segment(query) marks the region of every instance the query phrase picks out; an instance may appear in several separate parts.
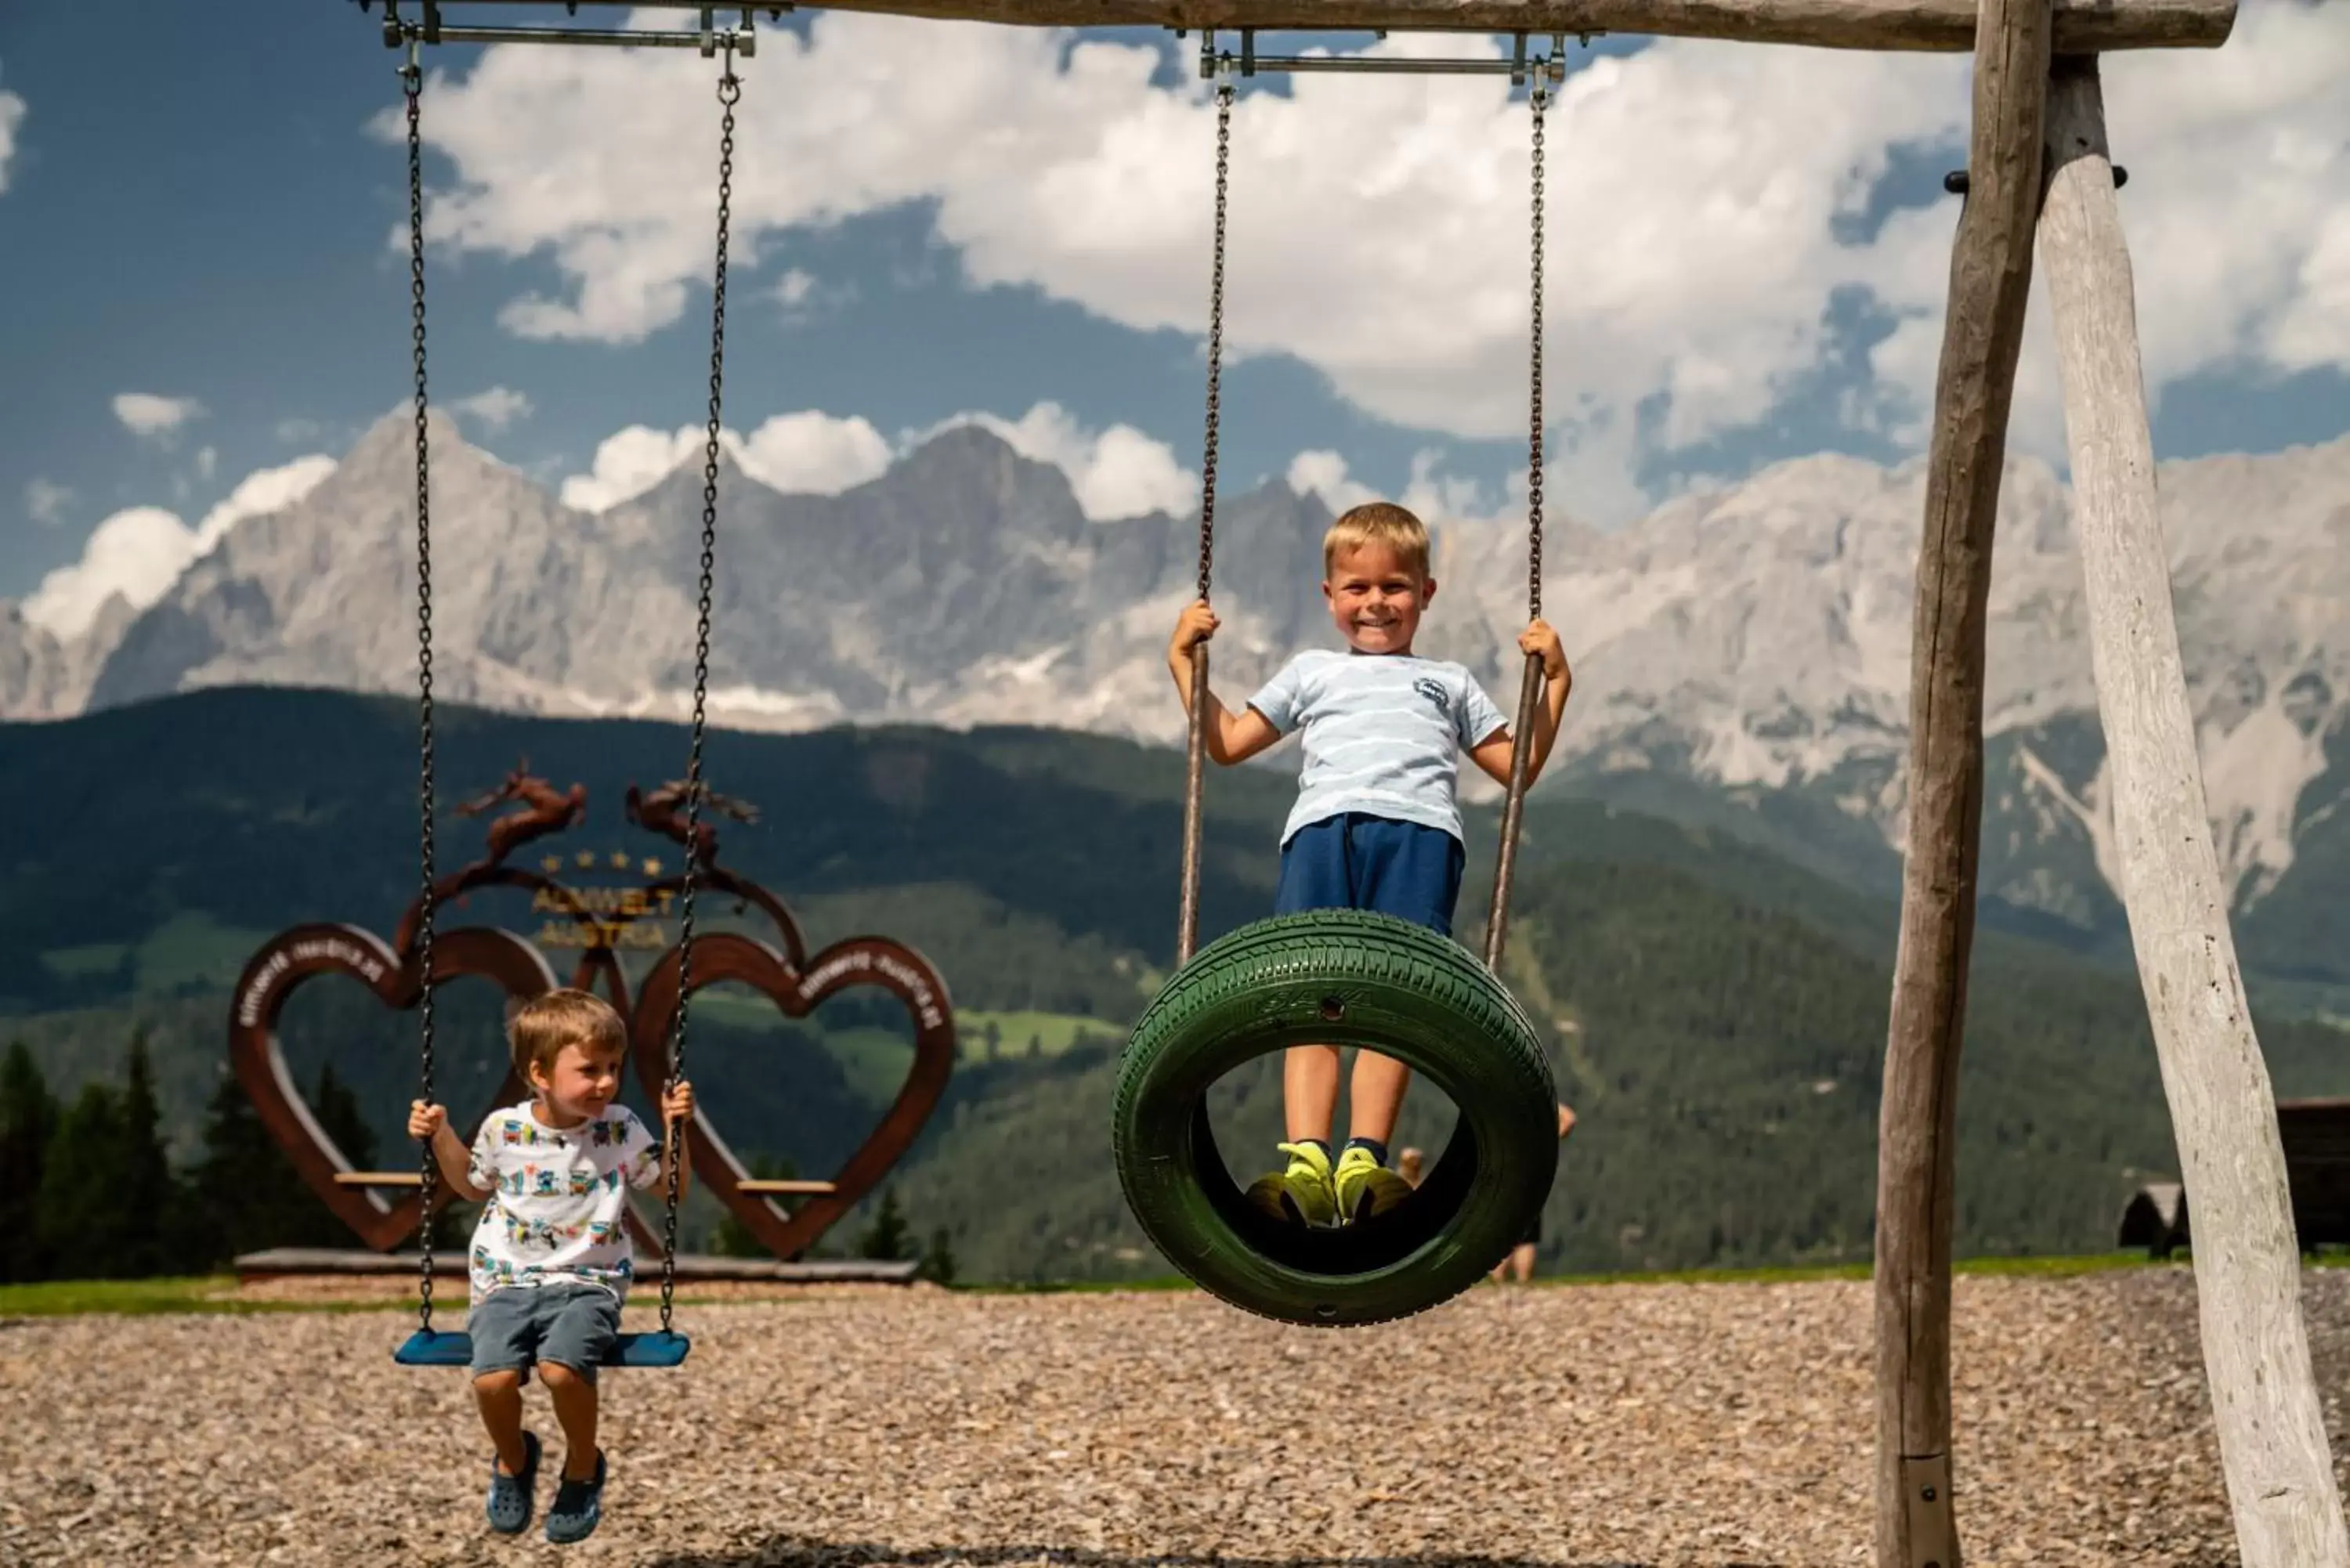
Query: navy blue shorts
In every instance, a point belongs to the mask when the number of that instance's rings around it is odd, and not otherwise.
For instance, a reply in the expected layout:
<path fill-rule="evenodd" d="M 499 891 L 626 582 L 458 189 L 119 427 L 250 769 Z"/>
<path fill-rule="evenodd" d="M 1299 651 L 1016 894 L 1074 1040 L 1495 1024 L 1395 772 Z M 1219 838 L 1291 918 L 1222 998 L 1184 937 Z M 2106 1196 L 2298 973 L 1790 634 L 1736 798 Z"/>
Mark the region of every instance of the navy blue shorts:
<path fill-rule="evenodd" d="M 1361 813 L 1347 813 L 1302 826 L 1284 848 L 1274 913 L 1286 914 L 1322 909 L 1357 909 L 1389 914 L 1450 936 L 1465 857 L 1461 841 L 1441 829 Z"/>

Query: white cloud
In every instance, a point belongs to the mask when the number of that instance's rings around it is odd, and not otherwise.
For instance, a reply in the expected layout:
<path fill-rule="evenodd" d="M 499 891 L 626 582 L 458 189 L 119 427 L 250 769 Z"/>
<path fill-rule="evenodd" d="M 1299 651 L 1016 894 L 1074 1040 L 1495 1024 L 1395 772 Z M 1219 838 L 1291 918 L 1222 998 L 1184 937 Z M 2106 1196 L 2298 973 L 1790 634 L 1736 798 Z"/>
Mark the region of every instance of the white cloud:
<path fill-rule="evenodd" d="M 991 431 L 1026 457 L 1061 468 L 1087 516 L 1104 521 L 1163 510 L 1181 514 L 1196 508 L 1197 475 L 1179 463 L 1167 445 L 1122 423 L 1096 433 L 1082 427 L 1056 403 L 1040 401 L 1016 421 L 983 411 L 961 413 L 924 430 L 904 432 L 896 448 L 865 418 L 806 410 L 771 417 L 745 437 L 731 428 L 721 431 L 721 446 L 752 478 L 785 493 L 834 494 L 881 476 L 896 455 L 957 426 L 976 425 Z M 700 464 L 706 451 L 707 427 L 683 427 L 668 433 L 641 425 L 628 427 L 599 442 L 588 472 L 564 479 L 559 494 L 566 505 L 599 512 L 646 493 L 682 464 Z"/>
<path fill-rule="evenodd" d="M 2130 177 L 2119 198 L 2131 258 L 2147 397 L 2158 405 L 2165 387 L 2210 369 L 2293 372 L 2327 365 L 2350 369 L 2350 29 L 2298 0 L 2244 6 L 2229 43 L 2218 51 L 2144 51 L 2104 57 L 2101 70 L 2111 147 Z M 1897 213 L 1873 250 L 1867 281 L 1908 318 L 1871 353 L 1877 416 L 1908 445 L 1923 446 L 1941 337 L 1951 237 L 1959 209 L 1956 202 Z M 2044 287 L 2034 286 L 2011 424 L 2011 446 L 2062 462 L 2066 442 Z"/>
<path fill-rule="evenodd" d="M 592 513 L 604 510 L 647 492 L 691 455 L 706 451 L 706 430 L 681 428 L 671 435 L 641 425 L 628 427 L 600 441 L 591 462 L 591 472 L 566 477 L 559 491 L 560 500 L 567 506 Z M 722 431 L 722 446 L 730 432 Z"/>
<path fill-rule="evenodd" d="M 1030 460 L 1058 466 L 1067 477 L 1082 512 L 1093 520 L 1114 520 L 1161 510 L 1180 516 L 1196 512 L 1200 475 L 1180 464 L 1169 446 L 1129 425 L 1117 424 L 1097 433 L 1085 429 L 1062 407 L 1049 400 L 1037 403 L 1016 421 L 986 412 L 962 412 L 907 439 L 915 445 L 946 429 L 969 424 L 989 430 Z"/>
<path fill-rule="evenodd" d="M 828 281 L 799 267 L 788 268 L 766 292 L 780 306 L 779 318 L 787 325 L 802 325 L 826 311 L 841 308 L 859 298 L 860 289 L 853 277 Z"/>
<path fill-rule="evenodd" d="M 16 129 L 22 123 L 26 109 L 26 102 L 21 96 L 8 92 L 0 92 L 0 193 L 5 193 L 8 187 L 8 167 L 16 146 Z"/>
<path fill-rule="evenodd" d="M 162 508 L 141 506 L 117 512 L 100 522 L 91 534 L 78 562 L 50 571 L 22 607 L 26 619 L 66 639 L 86 631 L 109 597 L 120 592 L 137 608 L 159 599 L 187 564 L 192 535 L 178 515 Z"/>
<path fill-rule="evenodd" d="M 93 530 L 78 560 L 50 571 L 22 607 L 26 618 L 64 639 L 85 633 L 109 598 L 120 594 L 135 611 L 158 601 L 190 564 L 204 556 L 237 522 L 293 504 L 335 469 L 333 459 L 313 454 L 280 467 L 256 471 L 243 481 L 192 529 L 176 514 L 160 507 L 138 506 L 111 514 Z"/>
<path fill-rule="evenodd" d="M 1293 459 L 1285 477 L 1289 488 L 1296 494 L 1317 494 L 1334 514 L 1380 498 L 1378 492 L 1351 478 L 1347 462 L 1342 455 L 1327 449 L 1301 452 Z"/>
<path fill-rule="evenodd" d="M 111 407 L 118 420 L 136 436 L 167 440 L 182 425 L 203 415 L 205 411 L 201 402 L 192 398 L 176 398 L 140 392 L 126 392 L 114 397 Z"/>
<path fill-rule="evenodd" d="M 199 450 L 195 456 L 195 467 L 198 478 L 208 482 L 216 471 L 217 452 L 213 447 L 207 445 Z"/>
<path fill-rule="evenodd" d="M 1471 477 L 1442 472 L 1443 453 L 1432 448 L 1414 453 L 1408 480 L 1399 493 L 1364 484 L 1354 478 L 1343 455 L 1325 449 L 1302 452 L 1294 458 L 1284 479 L 1295 493 L 1316 493 L 1334 514 L 1375 500 L 1390 500 L 1419 515 L 1429 525 L 1468 524 L 1482 527 L 1523 520 L 1528 500 L 1527 471 L 1519 468 L 1505 475 L 1497 495 L 1489 485 Z"/>
<path fill-rule="evenodd" d="M 879 475 L 892 456 L 888 441 L 862 417 L 837 418 L 814 410 L 770 417 L 746 439 L 731 428 L 721 429 L 721 447 L 750 477 L 785 493 L 834 494 Z M 707 452 L 707 427 L 683 427 L 667 433 L 642 425 L 628 427 L 599 442 L 588 472 L 564 479 L 559 494 L 565 504 L 585 511 L 602 511 L 646 493 L 682 464 L 701 464 Z"/>
<path fill-rule="evenodd" d="M 863 417 L 836 418 L 814 410 L 771 417 L 750 434 L 738 457 L 746 472 L 775 488 L 787 492 L 834 494 L 880 476 L 892 458 L 889 442 Z"/>
<path fill-rule="evenodd" d="M 276 438 L 283 443 L 290 445 L 297 444 L 316 439 L 322 431 L 323 428 L 318 421 L 303 418 L 288 418 L 278 422 L 275 429 Z"/>
<path fill-rule="evenodd" d="M 203 516 L 193 532 L 193 559 L 208 552 L 232 526 L 248 517 L 262 515 L 284 509 L 304 498 L 337 469 L 336 460 L 322 454 L 309 454 L 285 465 L 258 470 L 249 474 Z"/>
<path fill-rule="evenodd" d="M 1627 504 L 1641 465 L 1767 418 L 1825 362 L 1831 294 L 1857 286 L 1913 321 L 1872 358 L 1881 383 L 1855 405 L 1916 438 L 1898 403 L 1930 384 L 1956 202 L 1898 213 L 1868 240 L 1839 238 L 1899 150 L 1964 156 L 1967 57 L 1787 50 L 1668 38 L 1570 77 L 1549 120 L 1548 389 L 1567 472 Z M 1159 49 L 1053 34 L 827 11 L 801 37 L 770 34 L 741 115 L 733 198 L 735 255 L 750 259 L 764 237 L 921 202 L 973 286 L 1029 286 L 1132 327 L 1200 330 L 1211 205 L 1212 105 L 1191 74 L 1152 86 Z M 1370 414 L 1475 439 L 1513 436 L 1523 421 L 1527 113 L 1488 79 L 1318 75 L 1244 97 L 1235 115 L 1227 334 L 1231 356 L 1296 354 Z M 2289 369 L 2350 360 L 2350 36 L 2305 0 L 2247 5 L 2226 48 L 2111 56 L 2105 66 L 2116 142 L 2134 175 L 2126 198 L 2152 386 L 2214 367 Z M 428 131 L 458 171 L 429 217 L 436 243 L 507 256 L 548 254 L 565 280 L 557 296 L 514 300 L 504 320 L 524 335 L 629 341 L 678 319 L 707 283 L 708 84 L 705 62 L 660 51 L 536 51 L 500 47 L 437 92 Z M 2042 342 L 2027 368 L 2018 426 L 2043 421 L 2053 382 Z M 1397 37 L 1378 52 L 1498 50 L 1489 39 Z"/>
<path fill-rule="evenodd" d="M 75 498 L 75 492 L 69 488 L 36 476 L 26 483 L 25 503 L 26 514 L 37 524 L 45 527 L 53 526 L 62 521 L 65 509 Z"/>
<path fill-rule="evenodd" d="M 528 395 L 499 385 L 457 400 L 449 406 L 455 414 L 477 420 L 484 430 L 493 433 L 501 431 L 515 420 L 526 418 L 535 410 Z"/>

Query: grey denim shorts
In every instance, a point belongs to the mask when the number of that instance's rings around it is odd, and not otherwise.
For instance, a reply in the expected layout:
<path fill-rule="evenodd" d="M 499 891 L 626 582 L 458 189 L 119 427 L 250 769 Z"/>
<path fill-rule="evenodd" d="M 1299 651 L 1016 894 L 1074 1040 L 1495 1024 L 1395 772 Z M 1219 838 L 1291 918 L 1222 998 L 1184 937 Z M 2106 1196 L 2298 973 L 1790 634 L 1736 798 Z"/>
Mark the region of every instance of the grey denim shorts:
<path fill-rule="evenodd" d="M 616 1345 L 619 1332 L 620 1303 L 611 1292 L 597 1285 L 563 1282 L 534 1286 L 509 1286 L 494 1291 L 470 1306 L 466 1325 L 472 1341 L 471 1373 L 475 1376 L 496 1371 L 519 1371 L 526 1383 L 535 1364 L 545 1362 L 563 1366 L 593 1385 L 598 1365 Z"/>

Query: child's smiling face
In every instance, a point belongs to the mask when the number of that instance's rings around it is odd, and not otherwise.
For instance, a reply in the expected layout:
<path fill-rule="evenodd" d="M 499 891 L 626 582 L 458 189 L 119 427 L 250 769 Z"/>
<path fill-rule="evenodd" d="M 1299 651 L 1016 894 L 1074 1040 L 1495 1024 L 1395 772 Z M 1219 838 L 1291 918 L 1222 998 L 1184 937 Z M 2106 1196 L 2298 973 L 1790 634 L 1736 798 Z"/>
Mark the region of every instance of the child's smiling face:
<path fill-rule="evenodd" d="M 1322 586 L 1336 628 L 1353 649 L 1368 654 L 1409 654 L 1424 608 L 1432 597 L 1437 584 L 1389 546 L 1374 541 L 1337 551 Z"/>
<path fill-rule="evenodd" d="M 622 1053 L 587 1043 L 567 1044 L 556 1055 L 550 1069 L 533 1064 L 530 1071 L 531 1081 L 558 1121 L 565 1125 L 598 1117 L 617 1096 L 620 1079 Z"/>

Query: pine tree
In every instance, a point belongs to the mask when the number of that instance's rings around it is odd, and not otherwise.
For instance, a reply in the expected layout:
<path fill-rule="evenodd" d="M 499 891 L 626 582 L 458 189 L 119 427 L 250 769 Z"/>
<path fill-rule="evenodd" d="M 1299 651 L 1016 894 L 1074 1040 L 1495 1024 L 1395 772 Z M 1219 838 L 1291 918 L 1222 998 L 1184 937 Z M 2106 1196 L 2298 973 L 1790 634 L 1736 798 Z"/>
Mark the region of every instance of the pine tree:
<path fill-rule="evenodd" d="M 160 1109 L 154 1089 L 146 1028 L 142 1025 L 134 1030 L 126 1064 L 117 1184 L 120 1199 L 120 1267 L 126 1277 L 149 1277 L 164 1272 L 179 1261 L 171 1226 L 182 1217 L 182 1208 L 161 1137 Z"/>
<path fill-rule="evenodd" d="M 38 1195 L 44 1164 L 57 1125 L 59 1109 L 26 1045 L 20 1040 L 12 1044 L 0 1068 L 0 1283 L 47 1278 L 38 1220 Z"/>
<path fill-rule="evenodd" d="M 378 1151 L 375 1137 L 361 1113 L 356 1097 L 335 1074 L 331 1063 L 324 1063 L 309 1103 L 319 1126 L 357 1169 L 377 1169 Z"/>
<path fill-rule="evenodd" d="M 121 1184 L 124 1168 L 126 1116 L 122 1091 L 102 1082 L 92 1080 L 65 1111 L 47 1155 L 38 1190 L 38 1236 L 53 1278 L 90 1279 L 126 1277 L 133 1261 Z"/>
<path fill-rule="evenodd" d="M 911 1234 L 892 1187 L 885 1187 L 874 1220 L 859 1240 L 859 1255 L 865 1259 L 895 1261 L 910 1257 Z"/>
<path fill-rule="evenodd" d="M 941 1226 L 934 1230 L 917 1272 L 917 1277 L 932 1281 L 941 1285 L 951 1285 L 955 1279 L 957 1263 L 946 1227 Z"/>
<path fill-rule="evenodd" d="M 268 1132 L 234 1075 L 224 1070 L 209 1104 L 203 1153 L 190 1178 L 194 1207 L 203 1216 L 192 1267 L 224 1266 L 241 1253 L 278 1246 L 348 1246 L 354 1241 L 348 1229 L 308 1189 Z"/>

